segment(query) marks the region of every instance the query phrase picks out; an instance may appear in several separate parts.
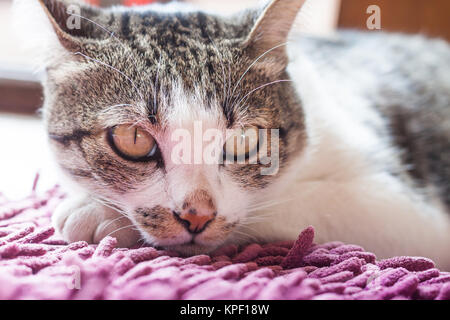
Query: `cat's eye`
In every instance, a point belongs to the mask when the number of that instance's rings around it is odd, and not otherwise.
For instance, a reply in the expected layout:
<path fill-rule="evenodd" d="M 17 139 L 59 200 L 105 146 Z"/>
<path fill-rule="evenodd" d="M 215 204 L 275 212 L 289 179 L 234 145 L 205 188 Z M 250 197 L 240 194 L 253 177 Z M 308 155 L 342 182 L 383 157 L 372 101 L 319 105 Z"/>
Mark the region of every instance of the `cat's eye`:
<path fill-rule="evenodd" d="M 257 127 L 249 127 L 243 128 L 235 129 L 231 135 L 227 139 L 225 143 L 223 148 L 224 152 L 224 156 L 229 156 L 232 158 L 248 158 L 253 156 L 257 152 L 259 140 L 259 131 Z"/>
<path fill-rule="evenodd" d="M 144 161 L 149 159 L 154 156 L 157 150 L 157 145 L 155 139 L 147 132 L 141 128 L 127 124 L 114 127 L 109 130 L 109 140 L 114 150 L 122 157 L 130 160 L 139 161 Z"/>

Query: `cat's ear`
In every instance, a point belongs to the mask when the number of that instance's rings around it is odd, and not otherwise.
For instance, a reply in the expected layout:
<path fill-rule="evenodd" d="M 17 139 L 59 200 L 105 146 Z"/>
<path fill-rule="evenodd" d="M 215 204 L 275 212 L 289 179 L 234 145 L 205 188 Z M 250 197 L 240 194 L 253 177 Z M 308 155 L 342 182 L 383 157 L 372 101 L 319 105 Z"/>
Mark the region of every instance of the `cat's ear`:
<path fill-rule="evenodd" d="M 86 23 L 94 17 L 100 15 L 100 9 L 89 6 L 79 1 L 55 0 L 37 0 L 42 7 L 60 43 L 68 50 L 72 51 L 80 49 L 83 38 L 90 38 L 90 34 L 92 29 L 92 25 Z"/>
<path fill-rule="evenodd" d="M 246 45 L 249 52 L 255 59 L 262 56 L 266 58 L 273 57 L 282 62 L 287 64 L 286 43 L 290 32 L 295 21 L 297 15 L 305 2 L 305 0 L 273 0 L 265 8 L 257 20 L 246 41 Z"/>
<path fill-rule="evenodd" d="M 38 0 L 52 27 L 60 43 L 67 49 L 71 51 L 73 50 L 77 50 L 80 44 L 78 39 L 71 35 L 71 30 L 69 30 L 68 23 L 69 18 L 68 11 L 69 8 L 67 3 L 62 2 L 58 0 Z"/>
<path fill-rule="evenodd" d="M 13 20 L 19 32 L 19 35 L 23 37 L 24 42 L 31 43 L 36 43 L 33 47 L 37 47 L 38 38 L 42 47 L 51 47 L 53 50 L 55 42 L 60 44 L 64 48 L 69 51 L 79 51 L 82 46 L 83 41 L 92 37 L 95 26 L 89 21 L 98 19 L 101 14 L 101 9 L 90 6 L 78 0 L 14 0 L 13 12 L 14 16 Z"/>

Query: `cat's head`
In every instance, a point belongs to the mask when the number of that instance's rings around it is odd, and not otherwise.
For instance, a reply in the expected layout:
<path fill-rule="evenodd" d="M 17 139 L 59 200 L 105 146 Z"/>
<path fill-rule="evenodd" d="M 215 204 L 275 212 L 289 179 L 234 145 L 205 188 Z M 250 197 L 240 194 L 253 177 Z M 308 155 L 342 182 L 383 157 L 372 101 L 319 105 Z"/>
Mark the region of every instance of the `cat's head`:
<path fill-rule="evenodd" d="M 249 11 L 230 17 L 221 17 L 192 10 L 177 11 L 176 5 L 126 8 L 99 9 L 73 1 L 49 0 L 33 0 L 51 28 L 51 41 L 46 42 L 46 71 L 44 117 L 53 149 L 62 169 L 95 198 L 105 201 L 127 214 L 147 241 L 154 245 L 176 249 L 186 253 L 207 252 L 230 238 L 243 237 L 234 232 L 248 220 L 258 206 L 263 206 L 289 176 L 289 165 L 301 153 L 305 139 L 304 121 L 300 103 L 286 70 L 288 59 L 285 46 L 289 31 L 304 0 L 274 0 L 262 10 Z"/>

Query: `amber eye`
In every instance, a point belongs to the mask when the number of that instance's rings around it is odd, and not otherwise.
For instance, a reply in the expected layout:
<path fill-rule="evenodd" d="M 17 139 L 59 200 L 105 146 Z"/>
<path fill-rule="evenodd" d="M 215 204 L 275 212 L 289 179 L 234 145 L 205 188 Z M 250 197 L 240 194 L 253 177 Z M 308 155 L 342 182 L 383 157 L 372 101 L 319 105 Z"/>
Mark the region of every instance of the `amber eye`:
<path fill-rule="evenodd" d="M 130 160 L 140 161 L 147 160 L 153 156 L 154 156 L 157 150 L 157 145 L 155 139 L 148 133 L 139 127 L 134 126 L 127 124 L 123 125 L 119 125 L 109 130 L 109 139 L 112 146 L 119 155 Z"/>
<path fill-rule="evenodd" d="M 244 158 L 242 157 L 248 158 L 254 155 L 258 148 L 259 137 L 258 134 L 258 127 L 248 127 L 246 128 L 235 129 L 233 133 L 229 136 L 224 145 L 224 155 L 229 156 L 233 158 Z"/>

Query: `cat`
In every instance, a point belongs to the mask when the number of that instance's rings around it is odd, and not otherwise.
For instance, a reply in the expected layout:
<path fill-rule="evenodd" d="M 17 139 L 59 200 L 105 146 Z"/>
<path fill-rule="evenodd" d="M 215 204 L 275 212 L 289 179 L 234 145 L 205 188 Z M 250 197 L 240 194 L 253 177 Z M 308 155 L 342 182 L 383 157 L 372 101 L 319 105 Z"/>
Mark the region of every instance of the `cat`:
<path fill-rule="evenodd" d="M 95 244 L 108 235 L 116 237 L 120 246 L 129 247 L 141 242 L 189 255 L 210 252 L 223 244 L 294 240 L 302 229 L 310 225 L 315 226 L 318 242 L 337 240 L 360 245 L 382 258 L 398 255 L 419 255 L 431 258 L 441 267 L 450 269 L 450 48 L 445 41 L 412 36 L 374 32 L 339 31 L 334 38 L 327 39 L 302 36 L 290 37 L 290 30 L 305 0 L 273 0 L 262 7 L 227 16 L 200 11 L 180 3 L 127 8 L 117 7 L 102 9 L 71 0 L 16 0 L 16 19 L 35 26 L 27 28 L 28 42 L 38 39 L 34 50 L 45 70 L 43 115 L 53 153 L 74 190 L 53 215 L 54 226 L 67 242 L 84 240 Z M 217 143 L 224 151 L 218 157 L 231 154 L 232 162 L 202 163 L 177 162 L 173 155 L 179 146 L 172 135 L 178 129 L 193 136 L 196 130 L 202 135 L 209 129 L 231 133 Z M 194 145 L 186 144 L 179 157 L 184 157 L 193 149 L 194 158 L 205 139 Z M 265 147 L 272 156 L 271 163 L 253 161 Z M 263 170 L 276 163 L 276 170 L 263 175 Z"/>

